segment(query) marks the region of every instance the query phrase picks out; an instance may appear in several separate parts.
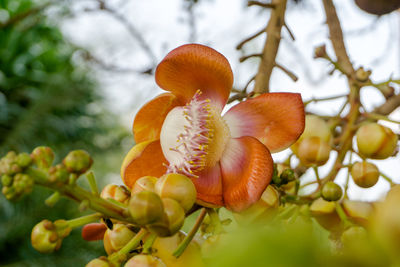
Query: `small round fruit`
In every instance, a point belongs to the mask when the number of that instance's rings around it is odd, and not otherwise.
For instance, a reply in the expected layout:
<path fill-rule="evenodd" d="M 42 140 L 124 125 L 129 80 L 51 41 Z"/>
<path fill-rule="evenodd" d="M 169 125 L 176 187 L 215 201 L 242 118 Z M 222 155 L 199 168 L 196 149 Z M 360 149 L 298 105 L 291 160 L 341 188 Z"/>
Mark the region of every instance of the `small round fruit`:
<path fill-rule="evenodd" d="M 163 203 L 160 198 L 156 193 L 148 191 L 142 191 L 132 196 L 129 202 L 128 209 L 132 218 L 133 218 L 134 222 L 140 226 L 142 226 L 153 223 L 161 219 L 163 215 Z"/>
<path fill-rule="evenodd" d="M 161 237 L 165 237 L 173 235 L 179 231 L 183 225 L 185 217 L 185 213 L 182 207 L 178 202 L 173 199 L 167 198 L 163 198 L 162 200 L 164 211 L 162 218 L 158 221 L 153 224 L 148 225 L 148 229 L 156 234 Z"/>
<path fill-rule="evenodd" d="M 170 198 L 176 200 L 183 208 L 187 213 L 191 209 L 196 200 L 196 191 L 195 187 L 193 183 L 189 178 L 184 175 L 175 173 L 171 173 L 165 175 L 158 179 L 157 183 L 155 185 L 155 192 L 162 198 Z"/>
<path fill-rule="evenodd" d="M 375 164 L 364 161 L 362 162 L 357 162 L 352 166 L 351 171 L 351 173 L 354 183 L 363 188 L 368 188 L 374 186 L 377 182 L 381 173 L 379 171 Z"/>
<path fill-rule="evenodd" d="M 63 163 L 67 168 L 68 171 L 80 174 L 85 173 L 91 166 L 93 162 L 93 161 L 89 153 L 84 150 L 76 150 L 69 152 L 67 156 L 64 158 Z"/>
<path fill-rule="evenodd" d="M 343 195 L 343 191 L 341 187 L 337 184 L 331 181 L 325 184 L 322 189 L 321 194 L 324 200 L 329 201 L 335 201 L 339 200 L 342 196 Z"/>
<path fill-rule="evenodd" d="M 106 257 L 102 256 L 102 257 L 91 260 L 85 267 L 112 267 L 115 265 L 110 264 Z"/>
<path fill-rule="evenodd" d="M 331 149 L 328 143 L 324 141 L 318 137 L 310 137 L 301 141 L 299 145 L 298 152 L 298 156 L 301 162 L 306 166 L 310 166 L 315 165 L 319 166 L 323 165 L 328 161 L 330 154 Z"/>
<path fill-rule="evenodd" d="M 147 255 L 139 254 L 140 255 L 136 255 L 130 259 L 125 263 L 124 267 L 166 267 L 166 266 L 160 259 L 156 257 L 151 255 Z"/>
<path fill-rule="evenodd" d="M 151 176 L 143 176 L 136 181 L 131 190 L 131 193 L 132 195 L 138 193 L 142 191 L 149 191 L 154 192 L 155 190 L 155 185 L 158 179 L 157 177 Z"/>
<path fill-rule="evenodd" d="M 112 231 L 111 229 L 107 229 L 104 235 L 103 241 L 104 247 L 104 248 L 108 255 L 118 251 L 130 241 L 135 235 L 136 234 L 125 225 L 123 224 L 115 224 L 114 223 Z"/>
<path fill-rule="evenodd" d="M 376 123 L 370 123 L 362 126 L 357 130 L 356 137 L 358 150 L 361 155 L 368 158 L 377 159 L 385 159 L 393 155 L 396 149 L 398 140 L 398 136 L 390 129 Z"/>
<path fill-rule="evenodd" d="M 400 2 L 397 0 L 355 0 L 356 5 L 361 9 L 368 13 L 376 15 L 383 15 L 391 12 L 396 10 L 396 9 L 400 8 Z"/>

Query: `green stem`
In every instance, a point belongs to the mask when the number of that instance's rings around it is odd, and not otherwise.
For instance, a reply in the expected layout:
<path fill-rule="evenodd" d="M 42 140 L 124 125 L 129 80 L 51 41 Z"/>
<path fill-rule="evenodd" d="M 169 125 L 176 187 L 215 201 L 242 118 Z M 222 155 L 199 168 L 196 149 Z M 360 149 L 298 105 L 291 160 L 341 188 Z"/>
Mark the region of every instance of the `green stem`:
<path fill-rule="evenodd" d="M 351 225 L 352 223 L 348 220 L 347 216 L 344 211 L 342 207 L 339 202 L 335 202 L 336 211 L 338 215 L 344 224 L 345 227 Z"/>
<path fill-rule="evenodd" d="M 89 185 L 93 194 L 98 195 L 99 195 L 99 193 L 96 181 L 94 175 L 94 174 L 91 170 L 87 175 L 86 173 L 86 177 L 89 183 Z"/>
<path fill-rule="evenodd" d="M 366 113 L 362 115 L 366 116 L 364 117 L 370 118 L 374 120 L 383 120 L 394 123 L 399 124 L 400 124 L 400 121 L 397 121 L 390 119 L 386 116 L 380 114 L 372 113 Z"/>
<path fill-rule="evenodd" d="M 175 256 L 177 258 L 182 255 L 185 250 L 190 243 L 197 232 L 203 221 L 207 213 L 207 209 L 205 208 L 203 208 L 200 213 L 200 214 L 197 218 L 195 223 L 193 227 L 188 234 L 179 245 L 175 251 L 173 252 L 173 256 Z"/>
<path fill-rule="evenodd" d="M 157 234 L 153 233 L 146 239 L 146 240 L 144 244 L 143 245 L 142 253 L 145 254 L 151 254 L 151 248 L 153 244 L 157 237 Z"/>
<path fill-rule="evenodd" d="M 118 251 L 110 255 L 108 258 L 110 262 L 116 261 L 120 262 L 126 260 L 127 256 L 127 254 L 129 254 L 131 250 L 135 249 L 140 243 L 140 242 L 146 234 L 147 232 L 147 230 L 143 228 L 127 243 L 127 244 Z"/>
<path fill-rule="evenodd" d="M 383 178 L 390 183 L 391 187 L 392 186 L 395 184 L 391 178 L 381 172 L 380 173 L 380 174 L 382 177 Z"/>
<path fill-rule="evenodd" d="M 318 167 L 314 166 L 313 168 L 316 178 L 316 179 L 320 188 L 322 185 L 318 170 Z"/>
<path fill-rule="evenodd" d="M 214 234 L 218 234 L 222 232 L 222 225 L 218 214 L 214 208 L 206 208 L 206 210 L 209 216 L 210 216 L 211 224 L 215 227 Z"/>
<path fill-rule="evenodd" d="M 81 202 L 85 200 L 89 201 L 89 207 L 93 210 L 101 213 L 107 217 L 111 217 L 125 222 L 134 223 L 128 212 L 126 208 L 121 207 L 109 201 L 92 194 L 92 193 L 83 189 L 75 184 L 70 185 L 68 184 L 61 185 L 50 183 L 47 173 L 44 172 L 35 168 L 30 167 L 26 171 L 35 181 L 36 184 L 58 191 L 63 195 L 68 197 L 78 202 Z"/>
<path fill-rule="evenodd" d="M 95 213 L 93 214 L 92 214 L 69 220 L 67 221 L 69 226 L 72 228 L 76 228 L 87 224 L 90 223 L 97 221 L 102 218 L 103 215 L 99 213 Z"/>
<path fill-rule="evenodd" d="M 61 196 L 59 192 L 57 191 L 56 191 L 45 200 L 45 204 L 50 207 L 53 207 L 59 200 Z"/>

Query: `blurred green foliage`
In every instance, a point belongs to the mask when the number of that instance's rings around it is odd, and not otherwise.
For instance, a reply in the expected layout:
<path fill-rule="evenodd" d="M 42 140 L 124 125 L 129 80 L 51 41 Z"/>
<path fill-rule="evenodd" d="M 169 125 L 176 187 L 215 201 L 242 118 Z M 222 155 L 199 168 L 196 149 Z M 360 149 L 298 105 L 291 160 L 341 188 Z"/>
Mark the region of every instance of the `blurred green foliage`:
<path fill-rule="evenodd" d="M 58 162 L 70 150 L 78 148 L 85 149 L 94 156 L 96 173 L 102 175 L 109 171 L 118 172 L 122 154 L 121 152 L 121 140 L 128 135 L 117 120 L 106 108 L 95 80 L 91 75 L 90 70 L 82 64 L 76 64 L 80 49 L 67 42 L 58 28 L 45 15 L 51 6 L 42 1 L 26 0 L 0 0 L 0 156 L 10 150 L 31 152 L 34 147 L 41 145 L 51 146 L 59 157 Z M 41 255 L 30 246 L 30 231 L 35 224 L 45 218 L 52 220 L 80 216 L 76 204 L 69 200 L 64 199 L 51 209 L 44 205 L 44 200 L 52 193 L 42 188 L 35 188 L 33 194 L 18 203 L 11 203 L 5 200 L 4 196 L 0 195 L 0 266 L 66 266 L 77 265 L 82 266 L 94 257 L 104 254 L 103 248 L 99 242 L 92 244 L 82 241 L 79 231 L 74 231 L 72 235 L 65 240 L 61 250 L 52 255 Z"/>

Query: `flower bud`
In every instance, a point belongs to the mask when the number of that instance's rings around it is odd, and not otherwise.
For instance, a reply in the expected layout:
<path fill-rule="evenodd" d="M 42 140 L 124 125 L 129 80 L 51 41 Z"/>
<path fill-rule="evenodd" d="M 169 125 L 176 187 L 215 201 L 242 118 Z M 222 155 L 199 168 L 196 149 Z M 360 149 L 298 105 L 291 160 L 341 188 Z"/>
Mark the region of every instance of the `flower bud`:
<path fill-rule="evenodd" d="M 377 182 L 381 173 L 379 171 L 375 164 L 364 161 L 362 162 L 358 162 L 354 163 L 351 169 L 351 173 L 354 183 L 363 188 L 368 188 L 374 186 Z"/>
<path fill-rule="evenodd" d="M 1 182 L 3 186 L 8 186 L 12 185 L 13 181 L 13 177 L 9 175 L 4 174 L 4 175 L 1 176 Z"/>
<path fill-rule="evenodd" d="M 327 201 L 335 201 L 339 200 L 342 196 L 343 195 L 343 191 L 341 187 L 335 183 L 331 181 L 329 182 L 327 182 L 323 187 L 321 193 L 323 199 Z"/>
<path fill-rule="evenodd" d="M 42 253 L 51 253 L 57 250 L 61 247 L 62 239 L 58 235 L 55 225 L 49 220 L 44 220 L 34 226 L 31 236 L 31 242 L 33 247 L 38 251 Z"/>
<path fill-rule="evenodd" d="M 325 45 L 321 45 L 317 47 L 314 50 L 314 58 L 326 58 L 327 56 L 326 47 Z"/>
<path fill-rule="evenodd" d="M 114 224 L 113 229 L 107 229 L 104 235 L 103 242 L 105 251 L 109 255 L 120 250 L 123 247 L 135 236 L 135 233 L 131 230 L 126 225 L 122 224 Z"/>
<path fill-rule="evenodd" d="M 32 160 L 31 156 L 27 153 L 22 153 L 17 156 L 17 163 L 21 168 L 25 168 L 29 166 L 32 162 Z"/>
<path fill-rule="evenodd" d="M 373 207 L 371 203 L 368 202 L 358 201 L 349 200 L 345 199 L 342 204 L 343 209 L 349 218 L 350 219 L 354 222 L 358 224 L 365 225 L 367 225 L 371 216 L 373 211 Z"/>
<path fill-rule="evenodd" d="M 176 200 L 183 208 L 185 212 L 188 212 L 192 207 L 196 200 L 196 191 L 195 187 L 193 183 L 189 178 L 184 175 L 179 174 L 175 173 L 171 173 L 163 176 L 159 178 L 155 185 L 155 192 L 162 198 L 170 198 Z"/>
<path fill-rule="evenodd" d="M 336 203 L 327 201 L 322 198 L 317 198 L 311 205 L 309 210 L 311 214 L 318 222 L 321 226 L 330 231 L 339 231 L 341 228 L 341 221 L 339 216 L 337 215 L 336 210 L 335 204 Z"/>
<path fill-rule="evenodd" d="M 327 142 L 323 141 L 320 137 L 310 137 L 301 141 L 299 145 L 298 152 L 298 156 L 303 165 L 308 166 L 315 165 L 319 166 L 323 165 L 328 161 L 330 154 L 331 149 Z"/>
<path fill-rule="evenodd" d="M 108 257 L 101 256 L 101 257 L 94 259 L 87 264 L 86 267 L 114 267 L 115 265 L 110 263 L 107 258 Z"/>
<path fill-rule="evenodd" d="M 356 134 L 357 145 L 359 153 L 363 156 L 368 158 L 377 159 L 384 159 L 389 157 L 393 155 L 396 149 L 397 144 L 398 140 L 398 136 L 390 129 L 376 123 L 370 123 L 364 125 L 359 128 Z"/>
<path fill-rule="evenodd" d="M 132 195 L 138 193 L 142 191 L 149 191 L 154 192 L 155 190 L 155 185 L 158 179 L 157 177 L 151 176 L 143 176 L 136 181 L 131 190 L 131 193 Z"/>
<path fill-rule="evenodd" d="M 67 156 L 64 158 L 63 163 L 67 168 L 68 171 L 73 173 L 82 174 L 86 172 L 91 166 L 93 162 L 93 161 L 89 153 L 84 150 L 75 150 L 70 152 L 69 152 Z"/>
<path fill-rule="evenodd" d="M 357 69 L 355 75 L 357 80 L 361 82 L 365 82 L 368 81 L 370 74 L 371 76 L 371 72 L 370 70 L 366 71 L 363 67 L 361 67 Z"/>
<path fill-rule="evenodd" d="M 66 168 L 63 164 L 57 164 L 57 165 L 50 168 L 48 172 L 49 174 L 49 179 L 51 183 L 58 182 L 62 183 L 63 184 L 68 182 L 69 174 L 69 173 Z"/>
<path fill-rule="evenodd" d="M 156 222 L 156 221 L 160 220 L 163 215 L 163 203 L 160 198 L 156 193 L 148 191 L 143 191 L 133 195 L 129 201 L 128 209 L 135 223 L 141 226 Z"/>
<path fill-rule="evenodd" d="M 179 230 L 176 234 L 170 237 L 158 237 L 154 242 L 152 247 L 154 251 L 153 255 L 161 259 L 167 266 L 180 267 L 204 267 L 201 253 L 200 248 L 198 244 L 192 240 L 186 248 L 182 255 L 177 258 L 172 255 L 184 238 L 185 238 L 186 234 Z"/>
<path fill-rule="evenodd" d="M 296 154 L 298 153 L 298 149 L 301 141 L 304 139 L 311 137 L 317 137 L 321 138 L 322 141 L 324 141 L 329 144 L 331 140 L 332 135 L 329 127 L 327 123 L 321 118 L 315 115 L 306 115 L 305 122 L 305 127 L 304 131 L 298 140 L 291 147 L 292 151 Z"/>
<path fill-rule="evenodd" d="M 32 151 L 31 156 L 35 164 L 41 169 L 48 169 L 52 164 L 54 160 L 54 153 L 50 147 L 41 146 L 36 148 Z"/>
<path fill-rule="evenodd" d="M 113 184 L 107 184 L 103 189 L 100 195 L 103 199 L 112 199 L 118 202 L 126 204 L 129 202 L 130 194 L 129 190 L 124 186 L 121 186 Z"/>
<path fill-rule="evenodd" d="M 140 254 L 141 255 L 136 255 L 134 256 L 125 263 L 124 267 L 166 267 L 166 265 L 158 258 L 154 256 L 150 255 L 146 255 Z"/>
<path fill-rule="evenodd" d="M 185 217 L 185 213 L 182 207 L 178 202 L 173 199 L 167 198 L 163 198 L 162 201 L 164 209 L 162 218 L 158 221 L 148 226 L 149 230 L 155 233 L 159 236 L 164 237 L 173 235 L 179 231 L 183 224 Z"/>
<path fill-rule="evenodd" d="M 124 267 L 166 267 L 166 265 L 158 258 L 151 255 L 145 255 L 142 254 L 131 257 L 125 264 Z"/>

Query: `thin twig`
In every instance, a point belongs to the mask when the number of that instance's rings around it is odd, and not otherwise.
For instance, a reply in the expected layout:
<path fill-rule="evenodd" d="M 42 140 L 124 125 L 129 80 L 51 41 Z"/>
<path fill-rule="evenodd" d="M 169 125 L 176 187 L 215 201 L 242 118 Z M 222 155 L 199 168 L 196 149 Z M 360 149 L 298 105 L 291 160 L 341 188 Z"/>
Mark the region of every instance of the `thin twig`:
<path fill-rule="evenodd" d="M 292 40 L 295 41 L 296 38 L 295 37 L 293 33 L 290 29 L 286 23 L 285 21 L 284 25 L 283 25 L 289 34 Z"/>
<path fill-rule="evenodd" d="M 257 1 L 248 1 L 247 6 L 257 6 L 265 8 L 275 8 L 276 6 L 275 4 L 269 3 L 265 3 Z"/>
<path fill-rule="evenodd" d="M 241 48 L 248 42 L 254 39 L 260 35 L 266 32 L 266 28 L 265 27 L 263 28 L 247 38 L 240 42 L 236 47 L 237 50 L 243 49 Z"/>
<path fill-rule="evenodd" d="M 255 80 L 254 93 L 264 93 L 269 92 L 269 83 L 272 72 L 275 65 L 275 60 L 278 50 L 281 38 L 281 30 L 284 24 L 284 19 L 286 7 L 287 0 L 275 0 L 271 3 L 276 7 L 271 11 L 271 15 L 266 30 L 267 34 L 267 38 L 263 50 L 262 55 L 262 59 L 259 65 L 258 71 Z"/>
<path fill-rule="evenodd" d="M 281 70 L 287 75 L 288 75 L 295 83 L 298 79 L 297 75 L 296 75 L 292 72 L 286 68 L 279 64 L 275 62 L 275 66 Z"/>

